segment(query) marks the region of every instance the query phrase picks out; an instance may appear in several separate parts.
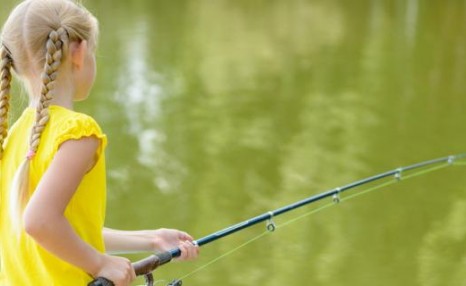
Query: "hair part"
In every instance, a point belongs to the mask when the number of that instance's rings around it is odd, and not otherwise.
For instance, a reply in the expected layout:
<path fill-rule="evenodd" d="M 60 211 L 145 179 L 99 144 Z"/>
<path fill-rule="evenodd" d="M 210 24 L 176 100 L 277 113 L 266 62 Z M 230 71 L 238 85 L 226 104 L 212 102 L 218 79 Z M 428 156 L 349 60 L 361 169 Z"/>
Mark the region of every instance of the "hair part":
<path fill-rule="evenodd" d="M 64 64 L 70 43 L 75 42 L 87 41 L 92 45 L 96 45 L 98 33 L 98 23 L 95 17 L 82 6 L 71 0 L 25 0 L 13 10 L 3 28 L 2 35 L 0 93 L 0 149 L 0 160 L 3 153 L 3 143 L 8 133 L 8 117 L 11 82 L 11 67 L 23 82 L 29 85 L 30 100 L 37 102 L 36 109 L 36 117 L 30 133 L 29 148 L 26 152 L 25 157 L 16 172 L 11 187 L 9 205 L 11 218 L 15 227 L 19 228 L 22 223 L 22 213 L 30 197 L 29 174 L 30 163 L 39 149 L 42 134 L 49 121 L 49 107 L 54 95 L 54 89 L 61 68 Z M 40 94 L 33 94 L 32 87 L 34 79 L 40 79 L 41 83 Z"/>

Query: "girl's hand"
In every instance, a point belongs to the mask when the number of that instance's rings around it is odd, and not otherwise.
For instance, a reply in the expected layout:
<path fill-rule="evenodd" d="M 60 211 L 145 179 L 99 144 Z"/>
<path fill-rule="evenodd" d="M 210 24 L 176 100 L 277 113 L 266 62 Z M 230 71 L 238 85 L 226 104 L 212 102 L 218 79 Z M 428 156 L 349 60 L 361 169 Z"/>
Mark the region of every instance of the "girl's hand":
<path fill-rule="evenodd" d="M 100 264 L 100 268 L 94 276 L 95 277 L 103 277 L 113 282 L 115 286 L 129 286 L 136 277 L 134 270 L 131 263 L 128 259 L 122 257 L 103 255 L 102 260 Z"/>
<path fill-rule="evenodd" d="M 163 252 L 171 250 L 178 247 L 181 251 L 181 255 L 176 259 L 181 261 L 192 260 L 197 258 L 199 254 L 199 247 L 193 244 L 193 239 L 190 235 L 185 232 L 173 229 L 166 229 L 162 228 L 157 230 L 147 231 L 146 235 L 152 239 L 155 250 Z"/>
<path fill-rule="evenodd" d="M 151 252 L 157 251 L 159 252 L 163 252 L 178 248 L 181 250 L 181 256 L 176 259 L 178 260 L 192 260 L 198 257 L 200 247 L 193 245 L 193 238 L 185 232 L 173 229 L 142 230 L 134 231 L 127 231 L 104 228 L 103 230 L 103 234 L 105 242 L 106 250 L 111 253 Z"/>

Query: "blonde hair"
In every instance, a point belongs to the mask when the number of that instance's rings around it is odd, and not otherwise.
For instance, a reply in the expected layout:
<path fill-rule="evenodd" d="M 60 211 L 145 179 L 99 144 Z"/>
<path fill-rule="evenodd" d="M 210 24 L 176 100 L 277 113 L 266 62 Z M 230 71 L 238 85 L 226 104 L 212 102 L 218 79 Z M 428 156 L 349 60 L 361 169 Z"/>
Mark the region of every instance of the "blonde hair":
<path fill-rule="evenodd" d="M 29 199 L 29 166 L 39 147 L 41 136 L 49 120 L 49 112 L 48 108 L 53 97 L 54 89 L 60 68 L 66 60 L 69 44 L 75 42 L 88 41 L 90 45 L 96 45 L 98 33 L 98 24 L 96 18 L 81 5 L 71 0 L 24 0 L 11 13 L 2 30 L 0 51 L 1 55 L 0 74 L 0 161 L 3 154 L 3 146 L 8 130 L 8 116 L 12 69 L 23 82 L 32 86 L 32 78 L 42 70 L 40 78 L 42 85 L 39 98 L 33 98 L 32 89 L 29 89 L 30 99 L 38 101 L 35 121 L 31 131 L 29 143 L 29 150 L 14 177 L 10 192 L 10 214 L 15 226 L 21 225 L 22 213 Z"/>

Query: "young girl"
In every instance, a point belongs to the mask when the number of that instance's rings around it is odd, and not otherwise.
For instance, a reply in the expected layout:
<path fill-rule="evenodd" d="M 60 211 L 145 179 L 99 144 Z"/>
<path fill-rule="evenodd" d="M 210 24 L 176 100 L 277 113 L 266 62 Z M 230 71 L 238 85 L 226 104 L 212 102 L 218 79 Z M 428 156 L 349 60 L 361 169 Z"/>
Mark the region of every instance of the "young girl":
<path fill-rule="evenodd" d="M 1 258 L 0 285 L 85 285 L 96 277 L 104 277 L 114 282 L 117 286 L 130 284 L 135 275 L 130 262 L 124 258 L 107 255 L 103 251 L 165 251 L 178 246 L 182 251 L 181 260 L 193 259 L 198 255 L 198 247 L 192 245 L 192 237 L 181 231 L 165 229 L 150 231 L 120 231 L 103 228 L 106 196 L 104 151 L 106 144 L 106 138 L 99 126 L 92 118 L 84 114 L 72 111 L 73 101 L 86 99 L 93 84 L 95 76 L 95 50 L 97 42 L 98 27 L 97 20 L 83 7 L 70 0 L 25 0 L 13 10 L 3 28 L 1 40 L 0 85 L 0 252 Z M 22 80 L 29 94 L 30 99 L 29 106 L 12 127 L 8 128 L 9 101 L 12 71 Z"/>

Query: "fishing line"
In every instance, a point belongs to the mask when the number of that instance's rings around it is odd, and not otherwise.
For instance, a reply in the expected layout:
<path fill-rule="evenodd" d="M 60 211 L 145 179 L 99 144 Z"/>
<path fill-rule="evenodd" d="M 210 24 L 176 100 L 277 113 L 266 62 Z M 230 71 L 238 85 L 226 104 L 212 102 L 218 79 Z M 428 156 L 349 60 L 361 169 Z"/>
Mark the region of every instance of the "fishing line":
<path fill-rule="evenodd" d="M 410 171 L 410 169 L 400 168 L 398 172 L 394 174 L 391 180 L 374 186 L 353 194 L 340 198 L 340 194 L 336 193 L 333 197 L 333 201 L 325 204 L 317 208 L 278 225 L 274 225 L 273 230 L 267 230 L 250 239 L 238 246 L 228 251 L 195 269 L 176 280 L 183 280 L 190 277 L 232 254 L 265 236 L 272 233 L 276 229 L 286 227 L 305 218 L 329 208 L 337 205 L 338 203 L 348 201 L 369 193 L 398 183 L 403 180 L 404 181 L 423 175 L 454 165 L 462 166 L 466 165 L 466 162 L 448 161 L 449 162 L 435 166 L 407 174 L 402 174 Z"/>
<path fill-rule="evenodd" d="M 240 245 L 232 249 L 217 257 L 203 265 L 202 265 L 191 272 L 177 279 L 179 280 L 183 280 L 201 271 L 217 262 L 222 259 L 230 255 L 244 247 L 265 236 L 266 235 L 272 233 L 269 231 L 264 231 L 264 232 L 254 237 Z"/>

